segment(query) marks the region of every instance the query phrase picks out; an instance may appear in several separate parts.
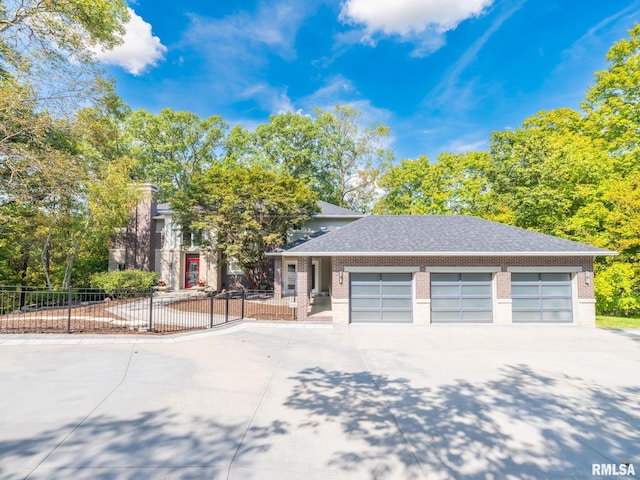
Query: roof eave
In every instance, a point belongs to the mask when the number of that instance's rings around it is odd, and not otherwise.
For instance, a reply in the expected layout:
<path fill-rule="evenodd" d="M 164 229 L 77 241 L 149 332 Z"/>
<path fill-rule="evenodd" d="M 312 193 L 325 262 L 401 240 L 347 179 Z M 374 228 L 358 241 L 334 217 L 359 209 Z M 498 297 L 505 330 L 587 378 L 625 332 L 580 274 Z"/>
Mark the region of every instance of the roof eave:
<path fill-rule="evenodd" d="M 525 256 L 554 257 L 561 256 L 580 257 L 613 256 L 618 255 L 618 252 L 610 251 L 600 251 L 542 251 L 536 252 L 520 251 L 512 252 L 508 251 L 502 252 L 472 252 L 466 251 L 458 252 L 454 251 L 418 252 L 325 252 L 321 251 L 301 252 L 292 251 L 274 252 L 270 252 L 266 255 L 273 256 L 293 257 L 306 256 L 304 257 L 314 256 L 318 257 L 323 256 L 380 256 L 384 257 L 395 256 L 405 257 L 410 256 L 430 257 L 461 256 L 486 256 L 493 257 L 516 256 Z"/>

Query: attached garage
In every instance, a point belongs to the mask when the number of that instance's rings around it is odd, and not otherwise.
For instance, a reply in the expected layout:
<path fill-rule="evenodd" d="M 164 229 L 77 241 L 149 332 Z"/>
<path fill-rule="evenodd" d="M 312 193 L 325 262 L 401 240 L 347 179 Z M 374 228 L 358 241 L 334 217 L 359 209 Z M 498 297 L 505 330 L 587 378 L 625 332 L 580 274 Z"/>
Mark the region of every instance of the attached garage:
<path fill-rule="evenodd" d="M 489 323 L 493 322 L 492 273 L 431 273 L 431 322 L 436 323 Z"/>
<path fill-rule="evenodd" d="M 413 319 L 412 305 L 413 299 L 413 285 L 411 273 L 352 273 L 350 279 L 350 317 L 352 323 L 365 322 L 380 322 L 411 323 Z"/>
<path fill-rule="evenodd" d="M 593 262 L 595 257 L 617 254 L 611 251 L 572 241 L 468 216 L 372 215 L 283 249 L 273 255 L 282 257 L 280 266 L 292 261 L 309 266 L 296 272 L 299 281 L 310 287 L 311 259 L 325 257 L 331 265 L 331 282 L 329 290 L 333 320 L 337 323 L 382 322 L 410 322 L 418 324 L 494 324 L 498 325 L 566 323 L 595 326 L 595 304 L 593 280 Z M 304 296 L 299 300 L 298 319 L 305 319 L 310 311 L 308 298 Z"/>
<path fill-rule="evenodd" d="M 512 318 L 514 323 L 571 323 L 573 319 L 573 312 L 572 277 L 571 273 L 511 273 L 512 305 Z"/>

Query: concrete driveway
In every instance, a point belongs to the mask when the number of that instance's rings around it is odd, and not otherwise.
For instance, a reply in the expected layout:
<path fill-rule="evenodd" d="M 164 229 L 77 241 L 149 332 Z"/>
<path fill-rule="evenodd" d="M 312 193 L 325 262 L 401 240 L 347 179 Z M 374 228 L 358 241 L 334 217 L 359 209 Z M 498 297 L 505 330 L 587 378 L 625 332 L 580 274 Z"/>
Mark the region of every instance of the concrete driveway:
<path fill-rule="evenodd" d="M 26 342 L 22 337 L 0 336 L 0 478 L 77 479 L 116 478 L 313 479 L 591 478 L 592 464 L 631 463 L 640 475 L 640 335 L 575 327 L 479 327 L 353 326 L 294 324 L 244 324 L 230 329 L 196 336 L 144 341 L 128 338 L 40 337 Z"/>

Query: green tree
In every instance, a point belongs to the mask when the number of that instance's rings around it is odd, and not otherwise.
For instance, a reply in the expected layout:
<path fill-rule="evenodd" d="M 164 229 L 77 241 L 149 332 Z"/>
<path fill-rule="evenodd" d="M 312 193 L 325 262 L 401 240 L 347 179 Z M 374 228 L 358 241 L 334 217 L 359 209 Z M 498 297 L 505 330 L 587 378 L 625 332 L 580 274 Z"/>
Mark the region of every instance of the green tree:
<path fill-rule="evenodd" d="M 379 184 L 385 193 L 376 204 L 375 211 L 379 213 L 396 214 L 455 214 L 488 215 L 491 204 L 489 187 L 486 172 L 491 159 L 486 152 L 471 152 L 464 154 L 441 154 L 436 163 L 430 163 L 426 155 L 414 160 L 404 160 L 381 177 Z"/>
<path fill-rule="evenodd" d="M 0 3 L 0 70 L 23 86 L 32 89 L 39 105 L 62 116 L 87 100 L 99 96 L 100 87 L 97 83 L 101 73 L 95 68 L 94 51 L 99 48 L 108 49 L 122 42 L 125 24 L 129 17 L 126 1 L 122 0 L 5 0 Z"/>
<path fill-rule="evenodd" d="M 245 273 L 248 281 L 256 288 L 270 282 L 272 277 L 272 261 L 264 254 L 284 244 L 290 231 L 300 227 L 317 209 L 317 197 L 304 183 L 287 174 L 279 174 L 267 171 L 257 166 L 246 167 L 240 166 L 232 167 L 215 165 L 203 174 L 195 176 L 192 191 L 187 195 L 183 192 L 178 193 L 175 204 L 182 224 L 188 229 L 215 233 L 214 238 L 209 238 L 209 247 L 222 255 L 223 264 L 232 259 L 238 262 Z"/>
<path fill-rule="evenodd" d="M 202 120 L 195 114 L 185 111 L 179 112 L 165 108 L 157 116 L 143 110 L 134 111 L 127 122 L 126 128 L 130 136 L 131 152 L 138 162 L 134 175 L 137 180 L 154 182 L 159 189 L 160 201 L 169 201 L 175 197 L 177 192 L 189 190 L 194 176 L 203 172 L 221 159 L 223 155 L 222 148 L 227 126 L 218 115 Z"/>
<path fill-rule="evenodd" d="M 617 168 L 625 173 L 633 170 L 637 171 L 640 162 L 640 24 L 635 24 L 629 32 L 629 38 L 621 40 L 613 45 L 606 56 L 609 65 L 608 69 L 595 73 L 595 83 L 588 91 L 582 106 L 586 114 L 587 120 L 586 124 L 592 137 L 605 139 L 607 150 L 617 157 Z"/>
<path fill-rule="evenodd" d="M 365 128 L 361 127 L 362 118 L 360 111 L 349 105 L 336 105 L 334 112 L 313 111 L 317 115 L 316 124 L 320 130 L 321 146 L 321 156 L 323 160 L 322 179 L 330 185 L 333 194 L 323 199 L 336 204 L 357 210 L 366 211 L 371 209 L 378 193 L 378 179 L 391 164 L 393 160 L 393 151 L 385 146 L 391 129 L 381 123 L 374 123 Z"/>
<path fill-rule="evenodd" d="M 579 113 L 569 109 L 562 109 L 550 112 L 542 112 L 524 122 L 522 126 L 514 131 L 494 132 L 491 141 L 492 166 L 488 169 L 488 177 L 493 198 L 500 212 L 495 219 L 521 227 L 555 235 L 570 236 L 571 232 L 566 229 L 567 221 L 593 198 L 595 188 L 608 173 L 609 163 L 601 142 L 593 139 L 581 131 L 582 125 Z"/>

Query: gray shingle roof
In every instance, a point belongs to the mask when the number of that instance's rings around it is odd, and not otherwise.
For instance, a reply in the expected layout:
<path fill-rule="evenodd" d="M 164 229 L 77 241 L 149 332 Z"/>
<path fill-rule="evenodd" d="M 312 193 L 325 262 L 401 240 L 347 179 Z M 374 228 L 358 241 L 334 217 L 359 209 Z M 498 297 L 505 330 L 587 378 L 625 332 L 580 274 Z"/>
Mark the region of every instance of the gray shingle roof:
<path fill-rule="evenodd" d="M 323 201 L 317 201 L 321 211 L 313 216 L 337 216 L 341 217 L 348 216 L 346 217 L 356 216 L 361 217 L 365 215 L 360 212 L 358 212 L 339 206 Z"/>
<path fill-rule="evenodd" d="M 434 215 L 432 216 L 368 216 L 321 236 L 289 249 L 282 254 L 287 256 L 304 255 L 445 255 L 582 255 L 591 256 L 616 254 L 614 252 L 596 247 L 469 216 L 458 216 Z"/>

